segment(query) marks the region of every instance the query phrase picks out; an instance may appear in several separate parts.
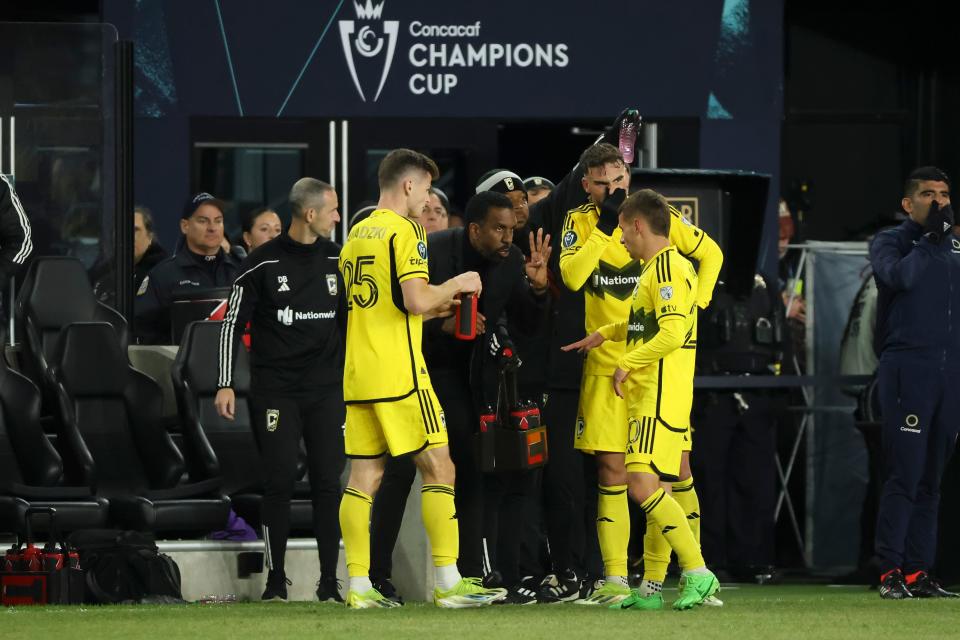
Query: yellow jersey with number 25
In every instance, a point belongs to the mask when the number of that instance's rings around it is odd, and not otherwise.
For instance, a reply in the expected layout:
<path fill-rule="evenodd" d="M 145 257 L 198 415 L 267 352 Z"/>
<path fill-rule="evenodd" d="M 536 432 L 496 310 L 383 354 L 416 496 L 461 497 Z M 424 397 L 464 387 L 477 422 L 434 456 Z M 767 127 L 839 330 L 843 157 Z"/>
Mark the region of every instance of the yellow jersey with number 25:
<path fill-rule="evenodd" d="M 388 209 L 377 209 L 370 216 L 353 227 L 340 254 L 339 266 L 345 285 L 348 311 L 344 376 L 344 398 L 347 404 L 395 401 L 407 397 L 419 389 L 431 386 L 421 349 L 422 329 L 422 316 L 408 313 L 404 306 L 400 283 L 415 278 L 429 280 L 426 233 L 419 223 Z"/>

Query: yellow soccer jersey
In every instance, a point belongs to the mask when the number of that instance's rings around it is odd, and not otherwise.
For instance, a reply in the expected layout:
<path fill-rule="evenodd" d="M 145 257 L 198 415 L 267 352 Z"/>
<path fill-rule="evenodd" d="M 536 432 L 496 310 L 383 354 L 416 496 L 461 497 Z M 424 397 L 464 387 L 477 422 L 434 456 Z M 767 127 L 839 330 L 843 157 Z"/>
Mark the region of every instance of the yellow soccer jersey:
<path fill-rule="evenodd" d="M 353 227 L 340 254 L 339 265 L 345 284 L 348 310 L 344 380 L 344 398 L 347 403 L 386 402 L 405 398 L 429 382 L 421 350 L 422 317 L 408 313 L 404 307 L 400 283 L 413 278 L 428 279 L 427 243 L 424 229 L 416 222 L 387 209 L 377 209 L 367 218 Z"/>
<path fill-rule="evenodd" d="M 599 209 L 594 203 L 588 203 L 567 213 L 561 241 L 560 270 L 565 285 L 572 290 L 584 289 L 585 305 L 585 329 L 588 334 L 607 324 L 620 322 L 629 315 L 631 296 L 639 277 L 641 264 L 632 260 L 620 241 L 622 233 L 617 227 L 610 236 L 595 227 L 599 217 Z M 678 210 L 671 206 L 670 242 L 685 256 L 697 259 L 700 264 L 699 276 L 701 287 L 696 299 L 698 305 L 703 309 L 709 304 L 722 264 L 723 257 L 718 245 L 706 234 L 683 217 Z M 605 342 L 602 346 L 589 352 L 583 375 L 611 375 L 624 349 L 623 343 Z"/>
<path fill-rule="evenodd" d="M 689 425 L 693 394 L 693 382 L 695 362 L 698 277 L 691 263 L 677 252 L 676 247 L 670 246 L 658 252 L 650 262 L 645 264 L 632 297 L 628 321 L 605 326 L 599 330 L 609 341 L 626 341 L 626 352 L 618 359 L 617 366 L 631 373 L 623 386 L 630 415 L 655 416 L 670 429 L 687 429 Z"/>

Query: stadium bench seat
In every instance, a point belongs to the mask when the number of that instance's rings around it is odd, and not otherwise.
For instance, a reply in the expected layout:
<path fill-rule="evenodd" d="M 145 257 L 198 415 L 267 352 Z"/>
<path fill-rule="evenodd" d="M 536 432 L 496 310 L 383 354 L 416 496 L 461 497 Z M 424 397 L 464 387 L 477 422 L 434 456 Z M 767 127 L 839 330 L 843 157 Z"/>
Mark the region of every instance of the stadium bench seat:
<path fill-rule="evenodd" d="M 87 528 L 102 528 L 107 521 L 108 503 L 105 499 L 94 496 L 89 486 L 64 486 L 64 470 L 61 458 L 40 426 L 40 392 L 30 380 L 9 368 L 4 359 L 0 359 L 0 531 L 17 533 L 23 536 L 26 510 L 30 507 L 51 507 L 56 509 L 58 530 L 62 533 Z M 34 530 L 46 530 L 46 519 L 35 522 Z M 0 343 L 4 337 L 4 331 L 0 328 Z"/>
<path fill-rule="evenodd" d="M 73 323 L 65 328 L 51 368 L 62 413 L 61 451 L 68 451 L 75 459 L 82 480 L 94 484 L 98 495 L 109 499 L 111 519 L 117 526 L 169 535 L 192 535 L 222 529 L 227 520 L 230 501 L 220 492 L 220 478 L 212 477 L 204 481 L 183 484 L 184 458 L 160 422 L 161 391 L 155 381 L 130 366 L 113 327 L 105 323 Z"/>
<path fill-rule="evenodd" d="M 200 480 L 220 476 L 223 480 L 223 489 L 230 497 L 235 511 L 254 527 L 260 525 L 260 507 L 263 495 L 263 473 L 249 411 L 248 399 L 250 378 L 248 354 L 242 346 L 236 352 L 236 371 L 233 379 L 236 398 L 235 419 L 229 422 L 219 416 L 214 405 L 217 390 L 219 337 L 221 321 L 199 321 L 188 324 L 171 371 L 172 380 L 177 400 L 188 472 L 191 479 Z M 297 535 L 312 535 L 312 505 L 308 482 L 298 482 L 291 503 L 291 530 Z M 298 478 L 303 476 L 306 466 L 301 444 L 301 455 L 298 461 Z"/>

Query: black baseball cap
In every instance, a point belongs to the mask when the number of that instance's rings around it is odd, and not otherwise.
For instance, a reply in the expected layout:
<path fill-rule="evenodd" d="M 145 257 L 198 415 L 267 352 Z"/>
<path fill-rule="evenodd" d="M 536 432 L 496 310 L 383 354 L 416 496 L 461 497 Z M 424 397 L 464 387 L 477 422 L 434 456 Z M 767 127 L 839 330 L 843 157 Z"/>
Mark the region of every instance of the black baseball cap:
<path fill-rule="evenodd" d="M 208 204 L 213 206 L 220 210 L 221 214 L 225 214 L 226 205 L 223 201 L 206 192 L 200 192 L 188 200 L 185 204 L 182 211 L 181 219 L 187 219 L 191 217 L 201 205 Z"/>

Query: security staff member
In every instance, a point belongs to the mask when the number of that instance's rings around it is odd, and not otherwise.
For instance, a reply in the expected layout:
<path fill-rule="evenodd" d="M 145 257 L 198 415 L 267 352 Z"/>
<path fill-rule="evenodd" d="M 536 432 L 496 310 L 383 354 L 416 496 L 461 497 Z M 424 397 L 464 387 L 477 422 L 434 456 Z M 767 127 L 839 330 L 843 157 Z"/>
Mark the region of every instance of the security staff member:
<path fill-rule="evenodd" d="M 0 291 L 4 291 L 9 283 L 10 278 L 20 270 L 32 251 L 31 226 L 12 184 L 6 176 L 0 174 Z"/>
<path fill-rule="evenodd" d="M 269 571 L 263 600 L 287 600 L 284 557 L 289 531 L 290 498 L 294 489 L 301 437 L 305 443 L 312 495 L 314 526 L 320 559 L 321 576 L 316 593 L 320 601 L 332 600 L 342 602 L 336 578 L 339 543 L 338 511 L 340 496 L 340 478 L 345 462 L 342 426 L 345 418 L 342 384 L 343 375 L 344 289 L 337 265 L 340 247 L 327 239 L 339 219 L 337 195 L 330 185 L 310 177 L 295 182 L 289 196 L 293 218 L 288 232 L 262 245 L 249 254 L 233 287 L 220 337 L 217 411 L 223 418 L 234 419 L 235 395 L 232 388 L 234 356 L 248 320 L 251 325 L 251 378 L 250 411 L 265 473 L 265 488 L 261 516 Z"/>
<path fill-rule="evenodd" d="M 483 520 L 483 479 L 475 461 L 473 437 L 478 423 L 477 402 L 485 399 L 496 400 L 489 389 L 479 398 L 470 384 L 483 374 L 471 369 L 487 343 L 487 336 L 479 335 L 485 330 L 489 335 L 498 319 L 505 314 L 531 331 L 545 322 L 548 309 L 547 270 L 550 237 L 539 233 L 529 241 L 534 248 L 530 262 L 525 263 L 522 253 L 512 242 L 516 221 L 511 200 L 504 194 L 486 191 L 477 194 L 468 202 L 465 212 L 466 227 L 451 228 L 428 236 L 430 282 L 443 282 L 466 271 L 478 271 L 483 285 L 483 294 L 478 300 L 478 339 L 473 342 L 454 339 L 454 318 L 430 320 L 424 324 L 423 352 L 435 391 L 445 412 L 451 455 L 456 468 L 456 506 L 460 537 L 459 570 L 464 576 L 484 575 L 482 542 Z M 400 458 L 389 461 L 374 505 L 371 526 L 371 581 L 384 596 L 390 597 L 396 594 L 390 583 L 391 558 L 415 470 L 410 460 Z"/>
<path fill-rule="evenodd" d="M 941 477 L 956 444 L 960 411 L 960 292 L 960 235 L 950 203 L 950 180 L 936 167 L 923 167 L 913 171 L 906 182 L 902 206 L 910 218 L 899 226 L 879 233 L 870 246 L 870 258 L 878 289 L 876 344 L 879 355 L 878 381 L 882 416 L 881 438 L 885 464 L 875 545 L 882 572 L 879 594 L 887 600 L 914 597 L 956 597 L 939 586 L 928 574 L 934 565 Z"/>
<path fill-rule="evenodd" d="M 135 298 L 135 335 L 139 344 L 168 344 L 172 343 L 170 309 L 174 300 L 179 296 L 204 289 L 231 286 L 239 271 L 240 262 L 220 247 L 224 236 L 224 203 L 208 193 L 199 193 L 184 205 L 180 225 L 184 244 L 175 255 L 159 263 L 142 282 Z"/>

